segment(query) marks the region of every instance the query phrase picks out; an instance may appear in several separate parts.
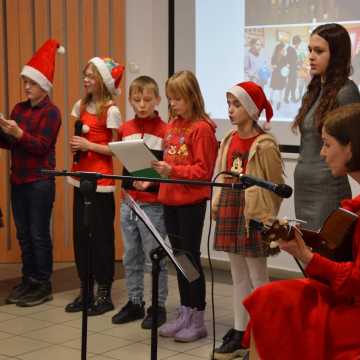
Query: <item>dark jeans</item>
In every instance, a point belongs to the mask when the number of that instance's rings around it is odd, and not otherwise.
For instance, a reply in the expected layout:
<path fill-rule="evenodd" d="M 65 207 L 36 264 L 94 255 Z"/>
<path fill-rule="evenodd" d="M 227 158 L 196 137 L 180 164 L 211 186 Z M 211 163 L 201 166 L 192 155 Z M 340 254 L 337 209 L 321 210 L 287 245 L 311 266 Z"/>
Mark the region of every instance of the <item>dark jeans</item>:
<path fill-rule="evenodd" d="M 12 208 L 17 234 L 17 238 L 20 244 L 22 260 L 22 271 L 24 279 L 32 279 L 36 281 L 43 282 L 49 281 L 52 273 L 53 260 L 52 253 L 52 242 L 50 234 L 50 222 L 55 194 L 55 185 L 54 180 L 44 180 L 18 185 L 11 185 L 11 198 Z"/>
<path fill-rule="evenodd" d="M 164 214 L 166 229 L 173 249 L 175 254 L 179 251 L 186 253 L 197 269 L 200 274 L 200 278 L 190 284 L 182 274 L 181 272 L 177 271 L 177 276 L 180 295 L 181 305 L 186 306 L 200 310 L 204 310 L 206 305 L 205 298 L 206 294 L 205 279 L 201 263 L 201 254 L 200 249 L 203 226 L 206 209 L 206 200 L 200 203 L 180 206 L 164 206 Z"/>
<path fill-rule="evenodd" d="M 89 216 L 91 238 L 88 237 L 88 232 L 83 223 L 84 219 L 84 199 L 79 189 L 75 187 L 74 192 L 73 223 L 74 248 L 76 264 L 80 280 L 83 282 L 88 270 L 90 276 L 95 279 L 98 284 L 103 285 L 111 285 L 114 277 L 115 247 L 114 223 L 115 211 L 114 193 L 101 193 L 97 192 L 92 199 L 92 203 Z M 89 252 L 90 256 L 88 256 L 88 246 L 90 246 Z"/>

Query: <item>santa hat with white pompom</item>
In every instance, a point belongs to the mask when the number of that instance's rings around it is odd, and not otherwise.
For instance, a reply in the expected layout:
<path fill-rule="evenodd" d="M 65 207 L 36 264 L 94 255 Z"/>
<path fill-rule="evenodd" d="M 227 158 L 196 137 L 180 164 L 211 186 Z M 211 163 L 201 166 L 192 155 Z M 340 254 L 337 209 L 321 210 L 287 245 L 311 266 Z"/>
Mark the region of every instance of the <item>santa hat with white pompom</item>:
<path fill-rule="evenodd" d="M 265 94 L 261 86 L 253 82 L 249 81 L 247 82 L 243 82 L 236 85 L 231 88 L 226 92 L 234 95 L 238 99 L 249 115 L 254 121 L 258 121 L 260 115 L 263 110 L 265 110 L 266 120 L 265 124 L 263 126 L 264 130 L 270 130 L 270 121 L 273 115 L 273 111 L 272 107 Z"/>
<path fill-rule="evenodd" d="M 44 90 L 48 93 L 52 88 L 54 75 L 55 65 L 55 61 L 56 53 L 64 54 L 65 50 L 56 39 L 49 39 L 40 47 L 30 60 L 23 68 L 21 72 L 21 75 L 29 78 L 35 82 Z"/>

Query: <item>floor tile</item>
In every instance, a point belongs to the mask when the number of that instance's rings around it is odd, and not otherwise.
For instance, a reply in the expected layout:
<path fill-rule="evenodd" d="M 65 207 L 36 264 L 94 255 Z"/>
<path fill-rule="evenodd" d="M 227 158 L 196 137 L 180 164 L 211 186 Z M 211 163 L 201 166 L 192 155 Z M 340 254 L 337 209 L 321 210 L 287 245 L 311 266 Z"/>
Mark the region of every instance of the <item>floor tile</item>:
<path fill-rule="evenodd" d="M 75 320 L 81 319 L 82 314 L 81 312 L 77 313 L 68 313 L 62 308 L 58 307 L 54 307 L 52 308 L 38 313 L 30 314 L 27 316 L 34 319 L 48 321 L 54 323 L 62 323 Z"/>
<path fill-rule="evenodd" d="M 149 346 L 145 344 L 137 343 L 115 350 L 102 354 L 115 359 L 120 359 L 124 360 L 125 359 L 138 360 L 151 359 L 151 350 Z M 172 351 L 166 349 L 158 348 L 157 355 L 157 359 L 166 359 L 171 356 L 176 355 L 176 352 Z"/>
<path fill-rule="evenodd" d="M 16 318 L 16 316 L 14 315 L 8 314 L 10 313 L 0 312 L 0 322 L 10 320 Z"/>
<path fill-rule="evenodd" d="M 44 328 L 52 325 L 52 323 L 46 321 L 42 321 L 28 318 L 29 317 L 27 317 L 20 316 L 13 319 L 5 321 L 0 323 L 0 331 L 1 331 L 17 335 Z"/>
<path fill-rule="evenodd" d="M 88 348 L 88 352 L 96 354 L 101 354 L 132 344 L 131 341 L 124 340 L 117 337 L 106 335 L 101 334 L 93 334 L 88 336 L 87 340 Z M 77 349 L 81 349 L 81 345 L 80 341 L 70 341 L 63 344 L 65 346 Z"/>
<path fill-rule="evenodd" d="M 213 350 L 213 343 L 209 341 L 209 342 L 205 344 L 198 347 L 194 348 L 189 351 L 183 351 L 187 354 L 192 356 L 196 356 L 200 358 L 209 359 L 210 359 L 210 356 Z M 215 346 L 215 348 L 221 345 L 221 343 L 220 341 L 216 341 Z"/>
<path fill-rule="evenodd" d="M 23 354 L 43 348 L 50 346 L 42 341 L 37 341 L 23 337 L 19 336 L 13 336 L 13 337 L 5 339 L 0 340 L 0 354 L 10 356 L 18 356 L 21 354 Z"/>
<path fill-rule="evenodd" d="M 19 359 L 24 360 L 79 360 L 81 357 L 81 351 L 61 346 L 51 346 L 46 348 L 31 352 L 18 356 Z"/>
<path fill-rule="evenodd" d="M 207 337 L 194 342 L 188 343 L 175 342 L 173 338 L 166 338 L 158 336 L 158 347 L 178 352 L 183 352 L 192 351 L 192 350 L 204 345 L 210 343 L 211 339 L 207 338 Z M 152 344 L 151 343 L 151 337 L 144 342 L 144 343 L 148 345 Z"/>
<path fill-rule="evenodd" d="M 110 329 L 114 326 L 109 318 L 105 316 L 94 316 L 92 317 L 88 317 L 88 329 L 91 331 L 97 332 L 104 331 Z M 73 327 L 81 329 L 82 327 L 82 318 L 78 317 L 77 319 L 65 322 L 64 325 Z"/>
<path fill-rule="evenodd" d="M 71 327 L 62 325 L 54 325 L 40 330 L 32 331 L 23 335 L 24 336 L 35 340 L 47 342 L 51 344 L 62 344 L 68 341 L 72 340 L 80 343 L 81 337 L 81 330 L 76 328 Z"/>
<path fill-rule="evenodd" d="M 168 357 L 167 359 L 170 360 L 197 360 L 201 359 L 201 358 L 197 356 L 193 356 L 188 354 L 182 353 L 176 355 Z"/>
<path fill-rule="evenodd" d="M 12 335 L 14 334 L 5 333 L 7 332 L 1 332 L 0 330 L 0 340 L 14 336 Z"/>
<path fill-rule="evenodd" d="M 102 332 L 103 334 L 121 338 L 125 340 L 136 342 L 142 342 L 146 340 L 146 338 L 150 338 L 151 334 L 150 330 L 145 330 L 141 328 L 141 321 L 137 321 L 126 324 L 114 325 L 112 328 Z"/>
<path fill-rule="evenodd" d="M 47 302 L 47 303 L 39 305 L 40 306 L 26 307 L 21 307 L 14 305 L 16 304 L 7 305 L 0 307 L 0 312 L 5 313 L 11 314 L 17 316 L 28 316 L 28 315 L 37 313 L 50 309 L 54 308 L 53 307 L 52 305 L 49 305 L 53 302 Z"/>

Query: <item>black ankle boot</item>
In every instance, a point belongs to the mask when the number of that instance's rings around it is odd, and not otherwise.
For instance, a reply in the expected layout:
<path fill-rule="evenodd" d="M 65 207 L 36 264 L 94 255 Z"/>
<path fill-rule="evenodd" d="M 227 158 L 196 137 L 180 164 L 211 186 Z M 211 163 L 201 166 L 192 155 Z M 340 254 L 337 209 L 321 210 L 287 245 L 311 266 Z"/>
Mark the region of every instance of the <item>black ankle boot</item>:
<path fill-rule="evenodd" d="M 83 296 L 84 290 L 83 292 L 84 287 L 84 283 L 82 282 L 81 281 L 80 288 L 80 293 L 72 302 L 67 305 L 66 304 L 65 310 L 66 312 L 71 313 L 79 312 L 83 310 Z M 94 282 L 90 280 L 89 289 L 89 297 L 88 302 L 89 306 L 87 307 L 91 308 L 94 301 Z"/>
<path fill-rule="evenodd" d="M 220 347 L 215 349 L 214 354 L 214 359 L 220 360 L 224 360 L 233 359 L 240 356 L 244 355 L 246 353 L 246 349 L 242 347 L 241 343 L 244 333 L 243 331 L 239 331 L 231 328 L 223 338 L 223 342 Z"/>
<path fill-rule="evenodd" d="M 90 308 L 89 307 L 88 314 L 90 316 L 94 316 L 103 314 L 114 309 L 114 306 L 112 302 L 111 295 L 111 284 L 109 285 L 98 285 L 97 294 L 94 302 Z"/>

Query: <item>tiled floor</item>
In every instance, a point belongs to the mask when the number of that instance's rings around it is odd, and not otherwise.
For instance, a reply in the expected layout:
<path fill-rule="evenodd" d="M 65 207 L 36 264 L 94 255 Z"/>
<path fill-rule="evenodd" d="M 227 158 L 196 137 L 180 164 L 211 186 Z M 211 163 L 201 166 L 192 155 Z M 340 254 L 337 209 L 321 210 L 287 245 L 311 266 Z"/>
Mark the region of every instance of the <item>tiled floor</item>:
<path fill-rule="evenodd" d="M 81 360 L 81 314 L 68 314 L 64 312 L 64 306 L 77 295 L 77 289 L 54 293 L 54 300 L 40 306 L 29 308 L 23 308 L 12 305 L 0 305 L 0 360 L 8 359 L 39 360 Z M 150 359 L 151 332 L 140 328 L 140 321 L 122 325 L 113 325 L 110 320 L 115 311 L 103 315 L 89 318 L 88 345 L 88 358 L 92 360 L 108 360 L 112 359 L 133 360 L 138 360 Z M 185 360 L 209 359 L 212 346 L 212 324 L 211 306 L 208 306 L 206 320 L 210 335 L 206 338 L 196 342 L 186 344 L 174 342 L 173 339 L 158 338 L 158 359 Z M 232 324 L 232 308 L 231 285 L 227 282 L 215 283 L 216 334 L 217 344 L 224 334 Z M 167 306 L 169 319 L 173 317 L 178 303 L 178 293 L 175 275 L 169 275 L 169 294 Z M 123 278 L 114 282 L 113 297 L 117 309 L 126 303 L 127 299 L 126 289 Z M 150 290 L 150 277 L 146 276 L 146 288 Z M 210 283 L 207 283 L 208 295 L 210 295 Z"/>

